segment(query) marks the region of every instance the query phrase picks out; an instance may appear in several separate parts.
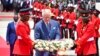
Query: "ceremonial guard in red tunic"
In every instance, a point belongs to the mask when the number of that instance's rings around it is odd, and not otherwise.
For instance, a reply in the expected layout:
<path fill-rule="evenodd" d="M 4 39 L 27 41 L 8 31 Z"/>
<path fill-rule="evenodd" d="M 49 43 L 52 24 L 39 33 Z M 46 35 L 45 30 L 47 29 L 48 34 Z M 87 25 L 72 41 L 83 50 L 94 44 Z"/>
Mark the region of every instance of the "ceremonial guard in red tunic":
<path fill-rule="evenodd" d="M 19 15 L 20 13 L 20 20 L 17 25 L 16 31 L 17 37 L 17 39 L 14 46 L 13 54 L 16 56 L 30 56 L 31 54 L 32 48 L 34 44 L 34 43 L 30 38 L 30 28 L 28 22 L 30 16 L 29 15 L 29 10 L 28 9 L 24 10 L 26 9 L 21 9 Z"/>
<path fill-rule="evenodd" d="M 68 15 L 68 19 L 67 17 L 66 22 L 68 25 L 69 33 L 69 37 L 73 39 L 74 41 L 73 30 L 73 26 L 76 19 L 76 13 L 74 11 L 74 7 L 70 6 L 72 7 L 68 7 L 68 13 L 69 11 Z"/>
<path fill-rule="evenodd" d="M 100 12 L 100 11 L 99 11 L 96 9 L 90 12 L 92 13 L 91 17 L 91 21 L 93 24 L 95 28 L 95 33 L 94 33 L 96 44 L 97 51 L 97 55 L 95 56 L 99 56 L 99 52 L 98 45 L 98 38 L 100 35 L 99 34 L 99 30 L 100 20 L 98 16 Z"/>
<path fill-rule="evenodd" d="M 92 22 L 91 24 L 89 17 L 87 16 L 89 16 L 87 11 L 83 11 L 85 12 L 81 11 L 82 15 L 80 18 L 79 22 L 78 22 L 76 30 L 77 30 L 78 36 L 77 40 L 76 41 L 77 46 L 76 50 L 77 56 L 95 56 L 97 52 L 96 51 L 95 37 L 94 36 L 95 30 L 93 24 Z"/>

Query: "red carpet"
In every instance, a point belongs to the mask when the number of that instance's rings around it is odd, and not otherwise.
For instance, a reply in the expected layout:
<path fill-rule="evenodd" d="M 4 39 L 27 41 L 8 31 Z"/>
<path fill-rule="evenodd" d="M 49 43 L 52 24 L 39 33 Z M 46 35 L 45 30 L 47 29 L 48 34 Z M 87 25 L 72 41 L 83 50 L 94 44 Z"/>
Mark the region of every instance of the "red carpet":
<path fill-rule="evenodd" d="M 9 51 L 9 46 L 7 45 L 5 40 L 1 37 L 0 38 L 0 56 L 9 56 L 10 50 Z"/>
<path fill-rule="evenodd" d="M 14 16 L 0 16 L 0 19 L 7 18 L 5 19 L 10 18 L 12 19 Z"/>
<path fill-rule="evenodd" d="M 0 19 L 5 18 L 13 18 L 13 16 L 0 16 Z"/>

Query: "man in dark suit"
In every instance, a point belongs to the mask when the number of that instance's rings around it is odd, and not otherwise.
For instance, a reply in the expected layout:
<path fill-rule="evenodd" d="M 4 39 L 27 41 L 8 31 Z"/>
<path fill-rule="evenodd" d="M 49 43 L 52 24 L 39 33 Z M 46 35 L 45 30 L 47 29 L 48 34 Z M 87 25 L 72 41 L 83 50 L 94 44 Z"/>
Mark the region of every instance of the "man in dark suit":
<path fill-rule="evenodd" d="M 49 40 L 59 40 L 61 36 L 60 33 L 60 25 L 57 21 L 50 19 L 51 15 L 51 13 L 50 9 L 45 9 L 42 11 L 42 15 L 43 19 L 38 22 L 35 26 L 35 31 L 34 36 L 35 34 L 35 39 Z M 34 55 L 39 56 L 54 56 L 56 55 L 51 55 L 55 52 L 42 51 L 44 50 L 40 51 L 36 50 L 36 54 Z"/>
<path fill-rule="evenodd" d="M 10 45 L 10 56 L 15 56 L 12 54 L 13 50 L 14 44 L 16 40 L 17 36 L 16 33 L 16 29 L 17 25 L 18 17 L 16 14 L 14 17 L 14 21 L 9 23 L 7 27 L 7 31 L 6 38 L 7 44 Z"/>

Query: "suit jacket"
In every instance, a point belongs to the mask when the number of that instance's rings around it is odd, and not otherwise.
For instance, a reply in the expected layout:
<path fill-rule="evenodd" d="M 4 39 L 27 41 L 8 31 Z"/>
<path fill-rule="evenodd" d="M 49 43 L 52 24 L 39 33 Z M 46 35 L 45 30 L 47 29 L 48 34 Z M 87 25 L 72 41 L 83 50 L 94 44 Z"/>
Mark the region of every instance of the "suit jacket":
<path fill-rule="evenodd" d="M 83 28 L 82 22 L 79 22 L 77 26 L 78 38 L 76 41 L 76 43 L 77 43 L 81 46 L 77 46 L 76 51 L 77 54 L 89 55 L 90 54 L 96 54 L 96 46 L 95 42 L 94 35 L 95 30 L 93 25 L 90 21 L 88 25 L 87 25 Z"/>
<path fill-rule="evenodd" d="M 10 44 L 14 45 L 15 42 L 17 38 L 15 27 L 14 22 L 12 22 L 8 24 L 7 28 L 6 41 L 8 41 Z"/>
<path fill-rule="evenodd" d="M 34 36 L 35 34 L 35 39 L 49 40 L 61 39 L 60 38 L 60 26 L 58 22 L 54 20 L 50 20 L 49 25 L 50 23 L 49 32 L 47 29 L 46 25 L 43 20 L 42 20 L 38 22 L 35 27 L 35 31 Z M 45 51 L 41 52 L 37 50 L 36 51 L 36 56 L 48 56 L 52 53 Z"/>
<path fill-rule="evenodd" d="M 28 23 L 18 22 L 16 31 L 17 35 L 18 36 L 16 41 L 14 47 L 13 53 L 19 55 L 30 55 L 30 52 L 32 48 L 32 39 L 31 41 L 29 34 L 30 36 L 30 29 Z"/>

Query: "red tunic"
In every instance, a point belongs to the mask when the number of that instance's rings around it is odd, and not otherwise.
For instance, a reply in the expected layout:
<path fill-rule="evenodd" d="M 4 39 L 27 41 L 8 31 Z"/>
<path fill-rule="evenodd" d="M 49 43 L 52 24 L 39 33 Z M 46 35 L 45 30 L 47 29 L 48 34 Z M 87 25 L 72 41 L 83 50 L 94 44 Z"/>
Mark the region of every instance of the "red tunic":
<path fill-rule="evenodd" d="M 52 11 L 55 16 L 56 17 L 57 17 L 59 13 L 59 9 L 58 8 L 54 8 L 53 11 Z"/>
<path fill-rule="evenodd" d="M 80 44 L 79 45 L 76 49 L 76 53 L 79 55 L 80 54 L 87 55 L 92 54 L 96 54 L 96 46 L 94 38 L 94 32 L 95 32 L 93 24 L 90 22 L 89 23 L 89 24 L 83 27 L 82 20 L 80 20 L 80 21 L 77 25 L 77 29 L 76 27 L 78 35 L 78 40 L 77 38 L 76 43 Z"/>
<path fill-rule="evenodd" d="M 69 19 L 70 21 L 68 25 L 69 26 L 67 27 L 72 29 L 73 28 L 74 20 L 76 20 L 76 14 L 77 13 L 73 12 L 69 14 Z"/>
<path fill-rule="evenodd" d="M 68 17 L 68 12 L 63 11 L 64 20 L 65 18 L 66 20 L 69 16 Z"/>
<path fill-rule="evenodd" d="M 35 2 L 33 5 L 34 7 L 39 8 L 39 2 Z"/>
<path fill-rule="evenodd" d="M 93 24 L 95 28 L 95 32 L 94 35 L 95 37 L 99 37 L 99 33 L 98 29 L 99 31 L 100 19 L 99 18 L 94 16 L 93 14 L 92 17 L 91 21 Z"/>
<path fill-rule="evenodd" d="M 18 36 L 16 41 L 14 47 L 13 53 L 15 54 L 22 55 L 30 55 L 30 51 L 32 50 L 32 41 L 29 36 L 30 34 L 30 29 L 28 24 L 26 23 L 24 23 L 20 21 L 17 26 L 16 30 L 17 36 Z"/>

